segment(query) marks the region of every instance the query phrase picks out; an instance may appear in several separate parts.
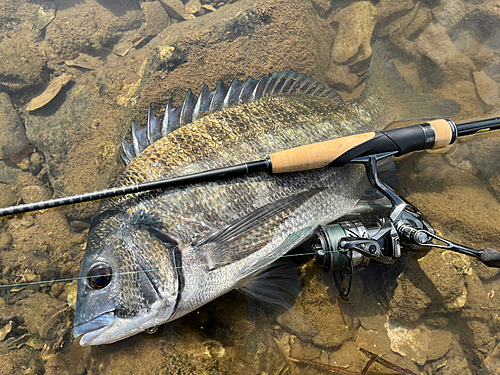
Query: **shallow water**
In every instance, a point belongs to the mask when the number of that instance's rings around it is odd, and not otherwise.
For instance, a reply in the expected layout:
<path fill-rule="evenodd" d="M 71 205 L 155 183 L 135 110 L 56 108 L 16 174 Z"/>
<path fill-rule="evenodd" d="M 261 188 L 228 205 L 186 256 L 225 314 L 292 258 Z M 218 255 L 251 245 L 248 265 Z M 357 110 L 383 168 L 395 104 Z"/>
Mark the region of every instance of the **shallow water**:
<path fill-rule="evenodd" d="M 53 14 L 53 4 L 44 4 L 43 21 L 36 22 L 42 2 L 4 1 L 0 6 L 0 92 L 7 93 L 0 97 L 0 207 L 106 188 L 121 170 L 119 135 L 129 138 L 131 118 L 144 125 L 149 103 L 158 115 L 170 96 L 178 106 L 189 87 L 197 94 L 204 83 L 213 89 L 219 80 L 255 78 L 286 70 L 304 72 L 336 89 L 347 100 L 359 96 L 364 86 L 373 42 L 379 37 L 387 44 L 398 70 L 416 89 L 456 101 L 463 110 L 453 118 L 457 123 L 499 115 L 500 47 L 498 36 L 500 17 L 495 1 L 425 1 L 383 0 L 375 2 L 273 0 L 256 2 L 244 0 L 218 6 L 217 1 L 188 17 L 188 10 L 200 9 L 195 1 L 174 13 L 167 0 L 142 4 L 131 0 L 109 1 L 103 0 L 57 1 L 55 17 L 41 28 Z M 417 374 L 487 374 L 500 372 L 500 278 L 498 270 L 487 268 L 475 259 L 439 250 L 417 252 L 406 249 L 394 267 L 374 264 L 354 274 L 349 300 L 340 299 L 332 276 L 307 257 L 296 258 L 303 291 L 291 311 L 251 300 L 234 291 L 149 335 L 144 333 L 110 345 L 82 349 L 72 336 L 75 281 L 82 261 L 90 219 L 98 204 L 87 204 L 0 219 L 0 374 L 9 374 L 277 374 L 328 374 L 320 366 L 293 362 L 287 358 L 313 361 L 360 373 L 368 359 L 359 349 L 363 348 Z M 500 135 L 493 133 L 465 138 L 445 151 L 416 153 L 398 160 L 398 192 L 425 214 L 440 236 L 477 249 L 500 248 Z M 367 373 L 384 374 L 395 372 L 375 363 Z M 45 91 L 52 81 L 52 93 Z M 172 15 L 167 23 L 166 8 Z"/>

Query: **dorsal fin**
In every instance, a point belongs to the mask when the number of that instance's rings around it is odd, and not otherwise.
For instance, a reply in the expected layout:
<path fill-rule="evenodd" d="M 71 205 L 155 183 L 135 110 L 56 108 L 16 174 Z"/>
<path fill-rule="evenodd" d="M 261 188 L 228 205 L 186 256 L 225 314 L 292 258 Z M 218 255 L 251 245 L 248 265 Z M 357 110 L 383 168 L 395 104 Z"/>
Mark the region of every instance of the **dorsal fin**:
<path fill-rule="evenodd" d="M 339 94 L 321 83 L 302 73 L 286 71 L 282 73 L 275 73 L 270 77 L 261 77 L 258 81 L 250 77 L 244 82 L 234 79 L 228 88 L 221 80 L 213 92 L 205 84 L 198 97 L 188 90 L 182 106 L 173 108 L 171 98 L 167 103 L 164 115 L 155 117 L 150 106 L 148 112 L 148 122 L 146 128 L 140 129 L 132 121 L 132 142 L 128 142 L 121 138 L 123 151 L 121 155 L 124 162 L 128 164 L 148 146 L 181 126 L 197 120 L 207 113 L 222 110 L 231 106 L 246 103 L 267 96 L 283 94 L 302 93 L 314 95 L 319 97 L 337 99 L 340 105 L 342 100 Z"/>

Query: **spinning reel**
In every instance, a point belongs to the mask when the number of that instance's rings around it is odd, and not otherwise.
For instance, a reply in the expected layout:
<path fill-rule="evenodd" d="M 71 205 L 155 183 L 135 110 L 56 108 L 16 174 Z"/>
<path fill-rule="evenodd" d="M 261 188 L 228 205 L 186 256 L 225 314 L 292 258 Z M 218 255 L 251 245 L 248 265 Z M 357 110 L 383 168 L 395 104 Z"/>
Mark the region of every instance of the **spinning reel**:
<path fill-rule="evenodd" d="M 377 161 L 392 156 L 395 152 L 391 152 L 352 159 L 352 162 L 364 164 L 370 184 L 390 200 L 390 207 L 385 206 L 385 211 L 382 215 L 354 213 L 343 217 L 325 226 L 320 226 L 316 232 L 311 242 L 311 247 L 317 256 L 319 263 L 324 269 L 333 273 L 338 290 L 343 297 L 348 297 L 351 285 L 351 277 L 354 269 L 369 265 L 370 260 L 389 265 L 394 264 L 395 260 L 401 256 L 401 246 L 407 246 L 414 249 L 424 249 L 437 248 L 446 249 L 477 257 L 485 264 L 490 267 L 500 267 L 500 253 L 492 249 L 477 250 L 451 242 L 436 235 L 434 230 L 423 214 L 416 208 L 397 195 L 395 191 L 385 183 L 378 178 Z M 442 244 L 433 244 L 432 239 L 439 240 Z"/>

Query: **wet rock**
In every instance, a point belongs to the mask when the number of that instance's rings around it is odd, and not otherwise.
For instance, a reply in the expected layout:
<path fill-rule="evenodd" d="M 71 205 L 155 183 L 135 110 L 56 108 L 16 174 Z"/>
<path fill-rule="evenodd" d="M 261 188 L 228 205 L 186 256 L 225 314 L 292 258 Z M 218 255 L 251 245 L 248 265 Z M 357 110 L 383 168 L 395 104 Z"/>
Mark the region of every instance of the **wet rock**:
<path fill-rule="evenodd" d="M 483 101 L 487 104 L 492 106 L 499 105 L 500 101 L 498 89 L 498 85 L 495 81 L 488 77 L 484 71 L 480 71 L 478 72 L 474 72 L 473 75 L 477 90 L 479 95 Z"/>
<path fill-rule="evenodd" d="M 472 345 L 477 348 L 481 348 L 487 346 L 492 339 L 490 327 L 494 321 L 494 314 L 499 310 L 494 308 L 486 290 L 477 275 L 473 274 L 466 277 L 468 294 L 467 301 L 461 313 L 462 317 L 466 319 L 467 325 L 470 329 L 469 331 L 471 344 Z"/>
<path fill-rule="evenodd" d="M 162 3 L 166 11 L 170 17 L 180 20 L 183 19 L 182 15 L 184 14 L 185 7 L 181 0 L 161 0 Z"/>
<path fill-rule="evenodd" d="M 21 152 L 28 143 L 24 127 L 17 113 L 13 107 L 9 97 L 6 93 L 0 93 L 0 159 L 11 158 Z"/>
<path fill-rule="evenodd" d="M 322 17 L 331 9 L 332 3 L 328 0 L 312 0 L 312 4 L 314 8 L 317 12 L 320 17 Z"/>
<path fill-rule="evenodd" d="M 187 4 L 185 6 L 185 13 L 189 14 L 193 14 L 198 13 L 201 9 L 201 4 L 199 0 L 189 0 Z"/>
<path fill-rule="evenodd" d="M 0 160 L 0 184 L 9 184 L 7 185 L 15 186 L 17 182 L 19 176 L 23 174 L 23 172 L 21 169 L 13 167 L 9 165 L 4 161 Z"/>
<path fill-rule="evenodd" d="M 446 355 L 446 354 L 450 349 L 451 342 L 452 336 L 451 332 L 443 330 L 431 330 L 431 339 L 429 344 L 427 356 L 427 360 L 430 361 L 436 360 Z"/>
<path fill-rule="evenodd" d="M 55 3 L 51 1 L 47 1 L 42 4 L 41 5 L 38 11 L 37 16 L 35 23 L 35 27 L 40 30 L 43 29 L 50 24 L 55 17 L 56 13 L 56 7 Z"/>
<path fill-rule="evenodd" d="M 11 248 L 13 242 L 13 238 L 11 234 L 9 232 L 5 231 L 1 232 L 0 233 L 0 252 L 7 251 L 9 251 Z M 4 207 L 6 206 L 1 206 Z"/>
<path fill-rule="evenodd" d="M 377 22 L 385 18 L 390 16 L 395 13 L 401 14 L 401 12 L 408 11 L 415 7 L 413 0 L 382 0 L 376 5 L 377 17 Z M 401 17 L 396 17 L 399 18 Z"/>
<path fill-rule="evenodd" d="M 66 73 L 62 75 L 51 80 L 48 86 L 43 93 L 36 97 L 31 100 L 26 109 L 28 111 L 33 111 L 38 109 L 44 106 L 50 102 L 56 97 L 59 92 L 73 77 L 69 74 Z"/>
<path fill-rule="evenodd" d="M 345 65 L 338 65 L 332 64 L 325 77 L 325 82 L 331 87 L 337 90 L 344 91 L 352 92 L 356 87 L 360 81 L 359 77 L 355 74 L 350 72 L 349 68 Z"/>
<path fill-rule="evenodd" d="M 320 346 L 335 347 L 339 346 L 353 335 L 355 327 L 350 318 L 345 315 L 342 310 L 338 301 L 332 301 L 328 294 L 327 288 L 321 284 L 314 277 L 303 290 L 301 298 L 299 298 L 293 308 L 278 316 L 277 321 L 283 329 L 294 334 L 303 342 L 311 342 L 316 345 Z"/>
<path fill-rule="evenodd" d="M 491 374 L 492 374 L 499 371 L 497 370 L 500 369 L 500 342 L 495 348 L 484 360 L 484 367 L 477 373 L 482 375 Z"/>
<path fill-rule="evenodd" d="M 417 51 L 428 58 L 439 68 L 444 79 L 449 82 L 457 81 L 470 80 L 472 71 L 476 70 L 474 63 L 457 49 L 448 35 L 444 26 L 438 25 L 429 25 L 416 40 Z"/>
<path fill-rule="evenodd" d="M 387 330 L 387 334 L 390 340 L 392 350 L 404 356 L 409 358 L 420 365 L 423 366 L 427 360 L 427 356 L 429 349 L 429 345 L 431 341 L 431 331 L 422 325 L 415 328 L 405 326 L 389 319 L 388 320 L 385 326 Z"/>
<path fill-rule="evenodd" d="M 29 44 L 26 38 L 8 38 L 3 40 L 0 44 L 0 88 L 2 91 L 13 92 L 33 87 L 42 85 L 45 78 L 48 77 L 44 70 L 47 59 L 44 55 L 33 46 Z"/>
<path fill-rule="evenodd" d="M 89 55 L 83 53 L 79 53 L 77 57 L 73 59 L 64 61 L 67 66 L 76 67 L 85 69 L 89 70 L 93 70 L 97 68 L 102 62 L 99 61 L 99 59 Z"/>
<path fill-rule="evenodd" d="M 1 183 L 0 184 L 0 191 L 2 191 L 2 194 L 0 194 L 0 207 L 6 207 L 10 206 L 15 205 L 18 200 L 18 199 L 15 188 L 5 184 Z M 1 172 L 1 167 L 0 170 Z"/>
<path fill-rule="evenodd" d="M 82 2 L 73 6 L 58 10 L 57 16 L 45 30 L 45 39 L 53 50 L 62 58 L 67 58 L 77 51 L 84 52 L 98 53 L 104 48 L 115 42 L 128 30 L 139 28 L 144 21 L 144 15 L 142 11 L 137 5 L 132 6 L 132 2 L 121 1 L 111 2 L 105 2 L 93 0 Z"/>
<path fill-rule="evenodd" d="M 170 25 L 170 19 L 167 13 L 161 4 L 157 0 L 152 2 L 145 2 L 141 3 L 141 7 L 144 13 L 146 20 L 146 30 L 148 34 L 154 36 L 158 34 Z"/>
<path fill-rule="evenodd" d="M 459 50 L 473 61 L 478 70 L 486 69 L 486 74 L 493 76 L 499 72 L 496 54 L 494 50 L 483 43 L 481 43 L 475 39 L 473 34 L 468 30 L 463 30 L 463 31 L 456 33 L 452 39 Z"/>
<path fill-rule="evenodd" d="M 465 255 L 449 251 L 441 251 L 433 250 L 417 261 L 427 277 L 433 284 L 438 292 L 441 301 L 432 301 L 435 303 L 443 304 L 446 311 L 451 312 L 461 309 L 465 304 L 467 297 L 467 290 L 465 284 L 465 275 L 470 275 L 472 271 L 470 264 L 470 259 Z"/>
<path fill-rule="evenodd" d="M 338 14 L 337 19 L 339 23 L 339 30 L 334 43 L 332 51 L 332 59 L 339 63 L 345 63 L 356 55 L 355 61 L 361 61 L 365 60 L 371 56 L 372 50 L 370 44 L 372 33 L 376 23 L 376 7 L 369 2 L 365 1 L 355 3 L 348 7 L 341 10 Z"/>
<path fill-rule="evenodd" d="M 418 284 L 418 278 L 415 271 L 414 273 L 409 270 L 397 277 L 397 286 L 391 299 L 390 304 L 389 316 L 393 319 L 403 323 L 411 323 L 417 321 L 425 312 L 432 300 L 430 298 L 421 288 L 422 286 Z M 409 272 L 410 277 L 406 276 Z"/>
<path fill-rule="evenodd" d="M 440 2 L 439 7 L 436 7 L 433 11 L 435 18 L 437 23 L 449 30 L 453 29 L 464 17 L 466 13 L 465 7 L 461 0 L 444 0 Z"/>

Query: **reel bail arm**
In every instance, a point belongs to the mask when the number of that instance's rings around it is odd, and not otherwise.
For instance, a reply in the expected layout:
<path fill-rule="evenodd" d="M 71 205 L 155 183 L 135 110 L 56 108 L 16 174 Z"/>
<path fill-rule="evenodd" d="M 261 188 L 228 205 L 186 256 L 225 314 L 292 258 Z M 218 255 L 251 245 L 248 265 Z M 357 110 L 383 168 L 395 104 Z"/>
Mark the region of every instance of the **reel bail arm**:
<path fill-rule="evenodd" d="M 368 265 L 371 260 L 390 265 L 394 263 L 396 258 L 401 257 L 401 244 L 415 249 L 438 248 L 450 250 L 479 258 L 484 264 L 490 267 L 500 267 L 500 252 L 491 249 L 477 250 L 451 242 L 436 235 L 434 230 L 423 214 L 415 207 L 403 199 L 390 187 L 378 177 L 377 162 L 384 158 L 391 157 L 397 152 L 392 152 L 361 157 L 351 160 L 355 163 L 361 163 L 365 165 L 367 176 L 371 185 L 379 190 L 391 203 L 387 213 L 371 222 L 366 217 L 359 213 L 345 216 L 332 223 L 318 228 L 311 242 L 311 248 L 316 254 L 320 265 L 328 271 L 332 271 L 338 290 L 345 299 L 349 294 L 352 274 L 356 268 Z M 433 239 L 440 241 L 445 245 L 430 243 Z"/>

